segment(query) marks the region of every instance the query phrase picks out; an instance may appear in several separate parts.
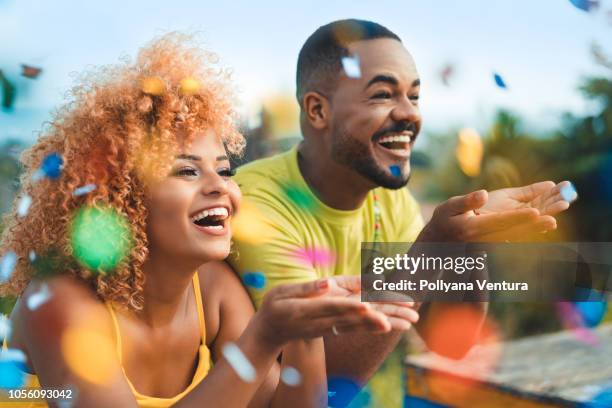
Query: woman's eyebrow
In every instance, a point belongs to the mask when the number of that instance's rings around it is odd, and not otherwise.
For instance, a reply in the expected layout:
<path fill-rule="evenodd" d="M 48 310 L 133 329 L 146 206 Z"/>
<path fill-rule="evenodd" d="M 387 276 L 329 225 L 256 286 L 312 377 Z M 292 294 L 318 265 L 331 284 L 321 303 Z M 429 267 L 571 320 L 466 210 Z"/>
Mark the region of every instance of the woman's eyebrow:
<path fill-rule="evenodd" d="M 188 154 L 180 154 L 175 157 L 178 159 L 183 159 L 193 161 L 201 161 L 202 159 L 200 156 Z M 215 160 L 218 161 L 225 161 L 229 160 L 228 156 L 224 155 L 220 155 L 222 156 L 217 156 Z"/>
<path fill-rule="evenodd" d="M 180 154 L 175 157 L 178 159 L 183 159 L 193 161 L 201 161 L 201 157 L 196 155 L 184 154 Z"/>

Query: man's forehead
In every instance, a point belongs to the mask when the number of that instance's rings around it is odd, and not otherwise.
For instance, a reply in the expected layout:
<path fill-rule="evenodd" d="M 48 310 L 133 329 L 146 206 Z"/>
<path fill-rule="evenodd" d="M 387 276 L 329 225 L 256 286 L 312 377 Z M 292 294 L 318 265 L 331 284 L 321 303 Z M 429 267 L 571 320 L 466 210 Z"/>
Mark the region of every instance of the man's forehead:
<path fill-rule="evenodd" d="M 358 55 L 362 76 L 363 78 L 369 74 L 377 74 L 385 71 L 389 73 L 394 73 L 399 76 L 407 76 L 405 79 L 411 82 L 418 77 L 416 66 L 412 57 L 401 42 L 394 39 L 382 38 L 355 42 L 349 45 L 349 52 L 353 55 Z"/>

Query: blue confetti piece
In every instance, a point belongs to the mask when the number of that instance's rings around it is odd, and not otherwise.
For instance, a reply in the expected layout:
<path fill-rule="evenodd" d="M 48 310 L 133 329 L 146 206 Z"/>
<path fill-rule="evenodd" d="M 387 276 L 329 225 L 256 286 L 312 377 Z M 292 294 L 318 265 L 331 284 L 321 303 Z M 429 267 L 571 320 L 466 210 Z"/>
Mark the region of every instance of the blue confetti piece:
<path fill-rule="evenodd" d="M 398 177 L 401 176 L 401 169 L 400 167 L 396 165 L 393 165 L 389 167 L 391 173 L 394 177 Z"/>
<path fill-rule="evenodd" d="M 266 284 L 266 278 L 264 274 L 260 272 L 249 272 L 243 275 L 243 282 L 246 286 L 255 288 L 256 289 L 262 289 Z"/>
<path fill-rule="evenodd" d="M 7 349 L 0 352 L 0 388 L 8 389 L 9 388 L 21 388 L 25 383 L 26 358 L 24 353 L 17 349 Z"/>
<path fill-rule="evenodd" d="M 612 387 L 605 389 L 597 394 L 591 401 L 585 404 L 585 408 L 607 408 L 612 407 Z"/>
<path fill-rule="evenodd" d="M 95 184 L 87 184 L 85 185 L 77 188 L 73 191 L 72 195 L 75 196 L 79 196 L 87 194 L 93 191 L 97 188 Z"/>
<path fill-rule="evenodd" d="M 8 251 L 2 258 L 0 262 L 0 282 L 4 282 L 10 279 L 17 261 L 17 254 L 13 251 Z"/>
<path fill-rule="evenodd" d="M 607 311 L 608 305 L 604 295 L 598 291 L 590 289 L 584 289 L 580 288 L 576 293 L 579 297 L 580 301 L 573 302 L 576 311 L 581 316 L 585 326 L 591 328 L 595 327 L 601 323 Z"/>
<path fill-rule="evenodd" d="M 298 386 L 301 382 L 301 375 L 298 370 L 293 367 L 287 366 L 281 372 L 280 378 L 282 382 L 288 385 L 293 387 Z"/>
<path fill-rule="evenodd" d="M 222 348 L 222 353 L 230 365 L 241 379 L 246 382 L 254 382 L 256 378 L 256 372 L 251 363 L 236 344 L 232 343 L 226 343 Z"/>
<path fill-rule="evenodd" d="M 30 295 L 27 300 L 27 308 L 33 311 L 37 309 L 49 299 L 51 294 L 50 293 L 47 286 L 44 282 L 38 292 L 36 292 Z"/>
<path fill-rule="evenodd" d="M 40 169 L 41 169 L 45 176 L 51 179 L 56 179 L 60 177 L 61 171 L 63 167 L 63 160 L 61 156 L 57 153 L 51 153 L 45 157 L 42 164 Z"/>
<path fill-rule="evenodd" d="M 497 86 L 504 89 L 507 89 L 507 86 L 500 74 L 493 72 L 494 80 Z"/>
<path fill-rule="evenodd" d="M 359 385 L 354 381 L 347 378 L 339 377 L 330 377 L 328 380 L 328 392 L 329 399 L 328 403 L 329 407 L 346 407 L 360 391 Z M 334 393 L 333 396 L 329 394 L 330 391 Z"/>
<path fill-rule="evenodd" d="M 561 197 L 566 201 L 571 203 L 572 202 L 576 200 L 578 196 L 577 192 L 573 184 L 570 181 L 570 183 L 561 188 L 560 193 Z"/>
<path fill-rule="evenodd" d="M 19 201 L 17 207 L 17 213 L 19 217 L 24 217 L 28 213 L 32 200 L 31 196 L 28 195 L 24 195 Z"/>
<path fill-rule="evenodd" d="M 360 78 L 361 76 L 360 65 L 358 56 L 351 56 L 349 57 L 343 57 L 341 61 L 345 74 L 350 78 Z"/>
<path fill-rule="evenodd" d="M 599 5 L 599 1 L 589 0 L 570 0 L 571 3 L 577 8 L 586 12 L 588 12 L 595 8 Z"/>

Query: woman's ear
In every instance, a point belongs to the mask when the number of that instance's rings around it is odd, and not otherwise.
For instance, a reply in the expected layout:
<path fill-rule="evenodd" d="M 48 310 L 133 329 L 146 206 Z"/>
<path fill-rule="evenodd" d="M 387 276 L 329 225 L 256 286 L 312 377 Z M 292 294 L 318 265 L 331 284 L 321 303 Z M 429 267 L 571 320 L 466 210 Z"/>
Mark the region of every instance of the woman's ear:
<path fill-rule="evenodd" d="M 328 98 L 317 92 L 312 91 L 305 94 L 303 98 L 303 105 L 305 118 L 312 128 L 319 130 L 325 129 L 328 125 L 330 117 L 330 104 Z"/>

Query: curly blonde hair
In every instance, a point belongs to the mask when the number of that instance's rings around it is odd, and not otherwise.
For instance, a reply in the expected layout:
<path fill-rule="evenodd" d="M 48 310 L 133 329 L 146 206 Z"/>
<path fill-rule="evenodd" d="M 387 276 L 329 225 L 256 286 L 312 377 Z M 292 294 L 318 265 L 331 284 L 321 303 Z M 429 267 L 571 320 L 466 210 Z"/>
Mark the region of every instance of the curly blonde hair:
<path fill-rule="evenodd" d="M 10 213 L 4 217 L 4 229 L 1 242 L 2 253 L 14 250 L 18 259 L 11 278 L 0 286 L 0 295 L 20 295 L 33 277 L 34 269 L 28 258 L 30 250 L 41 255 L 53 248 L 67 259 L 72 259 L 72 249 L 69 241 L 70 225 L 75 210 L 84 205 L 111 207 L 128 221 L 132 236 L 131 251 L 112 273 L 102 274 L 71 262 L 63 263 L 61 273 L 71 274 L 87 282 L 101 299 L 134 310 L 142 309 L 145 277 L 141 267 L 147 256 L 145 190 L 148 183 L 167 174 L 174 158 L 180 148 L 191 143 L 196 134 L 210 128 L 222 137 L 229 154 L 238 156 L 244 147 L 244 139 L 236 128 L 232 90 L 228 87 L 229 73 L 218 67 L 216 55 L 201 49 L 192 35 L 171 33 L 154 40 L 140 51 L 135 63 L 125 61 L 117 65 L 100 67 L 80 77 L 69 93 L 69 102 L 56 112 L 36 144 L 24 152 L 21 159 L 25 168 L 21 180 L 24 193 L 33 199 L 26 217 L 17 216 L 17 199 Z M 31 180 L 46 156 L 56 152 L 62 156 L 64 164 L 60 179 Z M 75 188 L 91 183 L 98 187 L 92 192 L 81 196 L 72 195 Z"/>

